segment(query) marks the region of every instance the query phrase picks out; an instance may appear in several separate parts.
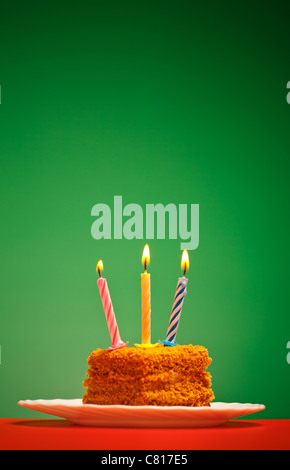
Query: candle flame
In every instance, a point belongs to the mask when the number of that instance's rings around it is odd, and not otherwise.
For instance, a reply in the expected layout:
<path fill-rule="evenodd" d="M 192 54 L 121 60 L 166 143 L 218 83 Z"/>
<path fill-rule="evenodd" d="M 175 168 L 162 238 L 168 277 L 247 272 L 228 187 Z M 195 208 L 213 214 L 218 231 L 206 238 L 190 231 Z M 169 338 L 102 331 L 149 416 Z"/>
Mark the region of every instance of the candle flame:
<path fill-rule="evenodd" d="M 99 260 L 96 267 L 96 271 L 98 272 L 100 277 L 101 277 L 101 275 L 100 270 L 101 272 L 104 268 L 103 269 L 103 264 L 102 260 Z"/>
<path fill-rule="evenodd" d="M 142 258 L 142 264 L 144 264 L 145 268 L 145 272 L 146 270 L 146 266 L 149 264 L 150 260 L 150 255 L 149 248 L 148 244 L 146 244 L 143 251 Z"/>
<path fill-rule="evenodd" d="M 184 276 L 186 271 L 189 267 L 189 258 L 187 250 L 184 250 L 182 256 L 181 263 L 181 267 L 184 271 Z"/>

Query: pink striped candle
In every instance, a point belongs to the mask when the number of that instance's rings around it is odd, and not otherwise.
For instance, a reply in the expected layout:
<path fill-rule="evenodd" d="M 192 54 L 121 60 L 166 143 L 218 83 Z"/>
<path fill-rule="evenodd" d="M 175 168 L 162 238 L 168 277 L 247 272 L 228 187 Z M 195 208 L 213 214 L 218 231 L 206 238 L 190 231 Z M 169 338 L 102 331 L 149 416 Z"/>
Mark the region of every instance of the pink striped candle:
<path fill-rule="evenodd" d="M 181 266 L 183 270 L 184 268 L 184 273 L 183 277 L 178 279 L 178 281 L 174 299 L 168 328 L 165 341 L 169 343 L 174 343 L 176 336 L 180 318 L 184 299 L 184 297 L 186 294 L 186 288 L 188 280 L 185 276 L 187 267 L 189 269 L 189 261 L 188 254 L 185 249 L 182 256 Z"/>
<path fill-rule="evenodd" d="M 103 270 L 103 264 L 101 260 L 97 263 L 97 270 L 99 274 L 98 285 L 103 306 L 105 314 L 110 335 L 111 339 L 112 346 L 108 348 L 110 350 L 117 349 L 125 346 L 129 343 L 124 343 L 121 339 L 117 324 L 115 315 L 110 295 L 106 279 L 101 276 L 101 270 Z"/>

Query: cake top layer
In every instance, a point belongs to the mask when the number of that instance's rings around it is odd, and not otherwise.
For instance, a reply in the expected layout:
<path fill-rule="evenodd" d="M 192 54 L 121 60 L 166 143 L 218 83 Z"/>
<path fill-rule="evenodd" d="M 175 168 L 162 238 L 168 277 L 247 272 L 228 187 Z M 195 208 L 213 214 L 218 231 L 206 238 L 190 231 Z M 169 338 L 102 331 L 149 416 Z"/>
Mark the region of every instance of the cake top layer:
<path fill-rule="evenodd" d="M 207 349 L 202 346 L 185 345 L 181 346 L 167 347 L 161 344 L 153 348 L 146 348 L 126 347 L 111 351 L 100 349 L 93 351 L 88 359 L 88 366 L 102 374 L 107 374 L 109 370 L 112 374 L 129 368 L 134 370 L 134 375 L 142 375 L 150 373 L 154 373 L 160 368 L 169 370 L 181 366 L 185 374 L 187 370 L 204 371 L 211 362 L 211 358 L 209 358 Z"/>

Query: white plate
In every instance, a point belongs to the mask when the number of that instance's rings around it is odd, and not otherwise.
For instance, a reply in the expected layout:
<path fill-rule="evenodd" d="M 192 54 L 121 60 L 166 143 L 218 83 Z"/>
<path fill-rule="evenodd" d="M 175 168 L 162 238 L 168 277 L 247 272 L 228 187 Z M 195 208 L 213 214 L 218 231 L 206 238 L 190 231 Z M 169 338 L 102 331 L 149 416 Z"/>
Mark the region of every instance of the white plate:
<path fill-rule="evenodd" d="M 102 405 L 82 404 L 82 399 L 57 399 L 49 400 L 40 399 L 36 400 L 27 400 L 17 402 L 21 406 L 66 419 L 75 424 L 79 425 L 105 427 L 161 427 L 165 428 L 180 427 L 205 427 L 218 426 L 225 423 L 231 419 L 241 417 L 265 409 L 265 406 L 261 404 L 251 404 L 212 402 L 210 407 L 156 406 L 136 406 L 114 405 L 108 406 Z"/>

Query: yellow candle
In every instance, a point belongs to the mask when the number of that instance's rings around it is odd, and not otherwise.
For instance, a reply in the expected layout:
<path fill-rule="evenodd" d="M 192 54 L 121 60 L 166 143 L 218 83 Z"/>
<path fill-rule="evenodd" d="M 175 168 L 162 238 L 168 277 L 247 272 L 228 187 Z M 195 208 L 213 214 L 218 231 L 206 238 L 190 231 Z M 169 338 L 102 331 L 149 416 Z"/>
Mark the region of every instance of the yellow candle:
<path fill-rule="evenodd" d="M 150 275 L 147 271 L 147 266 L 150 261 L 150 257 L 149 248 L 147 244 L 144 248 L 142 258 L 142 262 L 144 265 L 144 272 L 141 276 L 141 293 L 142 315 L 142 344 L 151 344 L 151 304 L 150 281 Z"/>

